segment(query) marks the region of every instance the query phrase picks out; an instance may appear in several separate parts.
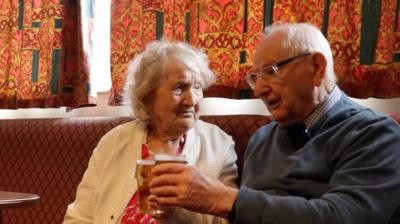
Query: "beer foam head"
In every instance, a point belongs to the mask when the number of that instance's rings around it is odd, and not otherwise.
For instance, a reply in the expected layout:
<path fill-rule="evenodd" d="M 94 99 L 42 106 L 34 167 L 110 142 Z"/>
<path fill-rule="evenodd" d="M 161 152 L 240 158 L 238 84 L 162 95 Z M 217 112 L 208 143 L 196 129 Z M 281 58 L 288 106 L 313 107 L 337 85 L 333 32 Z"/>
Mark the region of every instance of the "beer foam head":
<path fill-rule="evenodd" d="M 136 160 L 136 164 L 139 165 L 155 165 L 155 160 L 149 160 L 143 159 L 141 160 Z"/>
<path fill-rule="evenodd" d="M 171 161 L 182 162 L 186 162 L 185 157 L 184 155 L 172 155 L 160 154 L 156 154 L 155 156 L 155 160 L 158 161 Z"/>

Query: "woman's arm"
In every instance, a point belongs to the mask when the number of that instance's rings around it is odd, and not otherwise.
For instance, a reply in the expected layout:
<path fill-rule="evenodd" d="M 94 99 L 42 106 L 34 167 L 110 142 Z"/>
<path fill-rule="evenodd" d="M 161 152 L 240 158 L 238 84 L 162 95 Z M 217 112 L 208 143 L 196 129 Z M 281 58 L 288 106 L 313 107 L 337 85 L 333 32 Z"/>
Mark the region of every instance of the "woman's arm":
<path fill-rule="evenodd" d="M 89 162 L 88 167 L 78 187 L 75 200 L 68 207 L 64 219 L 64 224 L 86 224 L 93 223 L 93 213 L 94 207 L 96 203 L 96 188 L 98 185 L 99 178 L 98 177 L 98 169 L 96 155 L 96 148 Z"/>

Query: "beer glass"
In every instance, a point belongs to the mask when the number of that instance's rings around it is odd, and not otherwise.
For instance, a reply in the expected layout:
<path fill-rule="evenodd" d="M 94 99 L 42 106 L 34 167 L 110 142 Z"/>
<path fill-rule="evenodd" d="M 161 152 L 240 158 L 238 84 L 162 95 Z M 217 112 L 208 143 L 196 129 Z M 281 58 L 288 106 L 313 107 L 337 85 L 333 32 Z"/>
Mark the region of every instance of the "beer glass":
<path fill-rule="evenodd" d="M 136 168 L 135 177 L 137 181 L 139 198 L 139 205 L 138 212 L 143 213 L 148 213 L 155 214 L 156 212 L 150 206 L 148 198 L 150 194 L 150 183 L 153 177 L 153 173 L 152 175 L 151 170 L 155 165 L 155 160 L 147 160 L 143 159 L 141 160 L 136 160 Z"/>
<path fill-rule="evenodd" d="M 160 154 L 156 154 L 155 157 L 155 165 L 163 164 L 168 163 L 176 163 L 187 164 L 187 162 L 184 155 L 172 155 Z M 178 207 L 170 206 L 159 206 L 156 208 L 160 211 L 167 211 L 171 212 L 177 209 L 179 209 Z"/>

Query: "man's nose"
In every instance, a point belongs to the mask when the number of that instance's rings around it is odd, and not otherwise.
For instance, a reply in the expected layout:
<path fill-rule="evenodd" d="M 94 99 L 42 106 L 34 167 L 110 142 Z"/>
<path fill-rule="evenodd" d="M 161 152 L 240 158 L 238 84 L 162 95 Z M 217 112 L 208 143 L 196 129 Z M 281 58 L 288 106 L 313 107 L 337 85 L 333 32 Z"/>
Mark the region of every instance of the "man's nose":
<path fill-rule="evenodd" d="M 261 97 L 269 93 L 271 89 L 271 88 L 269 84 L 268 80 L 261 79 L 257 79 L 256 84 L 255 82 L 254 95 L 257 97 Z"/>

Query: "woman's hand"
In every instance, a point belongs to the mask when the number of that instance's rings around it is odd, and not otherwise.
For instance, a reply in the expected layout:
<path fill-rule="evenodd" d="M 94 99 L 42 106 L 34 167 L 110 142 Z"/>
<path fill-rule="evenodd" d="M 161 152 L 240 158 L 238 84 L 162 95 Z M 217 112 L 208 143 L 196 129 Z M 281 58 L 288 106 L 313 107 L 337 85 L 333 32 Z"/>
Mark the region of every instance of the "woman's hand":
<path fill-rule="evenodd" d="M 154 195 L 158 204 L 165 206 L 173 206 L 182 207 L 193 211 L 215 215 L 223 217 L 227 217 L 228 213 L 231 209 L 236 198 L 238 190 L 224 185 L 223 183 L 200 172 L 195 167 L 181 164 L 166 163 L 164 164 L 157 165 L 152 171 L 155 176 L 150 184 L 150 193 Z"/>

